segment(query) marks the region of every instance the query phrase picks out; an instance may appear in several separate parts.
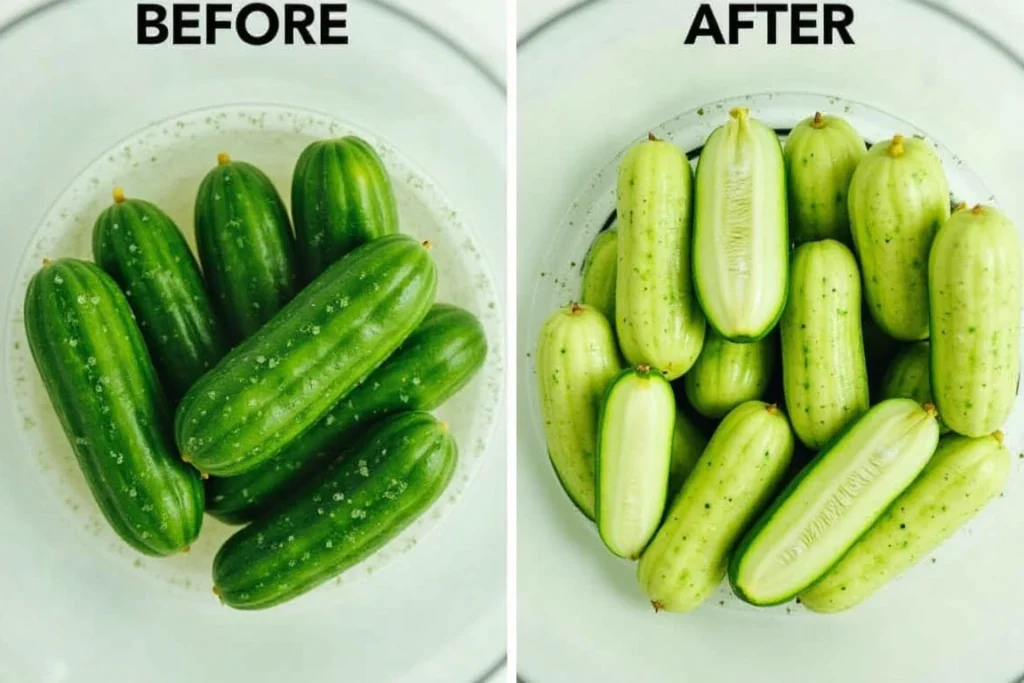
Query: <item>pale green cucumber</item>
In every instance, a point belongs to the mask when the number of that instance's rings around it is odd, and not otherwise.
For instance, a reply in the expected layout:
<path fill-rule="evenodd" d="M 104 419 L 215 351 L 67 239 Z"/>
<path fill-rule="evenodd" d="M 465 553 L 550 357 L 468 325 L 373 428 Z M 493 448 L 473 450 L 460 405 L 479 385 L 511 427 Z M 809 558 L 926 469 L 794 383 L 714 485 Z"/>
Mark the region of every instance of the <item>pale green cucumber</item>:
<path fill-rule="evenodd" d="M 770 382 L 775 358 L 776 339 L 771 334 L 755 342 L 743 343 L 732 343 L 713 330 L 709 330 L 703 347 L 696 363 L 684 377 L 684 387 L 689 402 L 698 413 L 708 418 L 720 418 L 740 404 L 750 400 L 761 399 Z"/>
<path fill-rule="evenodd" d="M 789 601 L 825 574 L 870 527 L 919 474 L 934 452 L 939 439 L 934 406 L 923 407 L 909 399 L 891 399 L 878 404 L 847 428 L 794 479 L 746 535 L 730 562 L 729 575 L 734 592 L 743 600 L 756 605 L 773 605 Z"/>
<path fill-rule="evenodd" d="M 931 326 L 931 384 L 937 406 L 946 424 L 955 432 L 969 436 L 990 434 L 1004 424 L 1013 406 L 1020 372 L 1020 323 L 1022 300 L 1022 260 L 1020 239 L 1014 225 L 999 211 L 990 207 L 977 206 L 972 209 L 958 210 L 940 230 L 932 248 L 929 265 Z"/>
<path fill-rule="evenodd" d="M 680 492 L 684 483 L 692 471 L 708 443 L 708 438 L 701 430 L 683 411 L 681 407 L 677 406 L 675 428 L 673 434 L 669 481 L 669 500 L 673 499 L 676 494 Z"/>
<path fill-rule="evenodd" d="M 609 385 L 601 410 L 598 428 L 596 521 L 601 538 L 611 552 L 623 558 L 637 559 L 657 529 L 664 513 L 668 489 L 676 412 L 675 399 L 671 385 L 660 372 L 645 365 L 623 370 Z"/>
<path fill-rule="evenodd" d="M 711 134 L 701 152 L 696 174 L 694 240 L 693 254 L 695 287 L 700 304 L 710 325 L 726 338 L 737 342 L 758 340 L 768 334 L 781 316 L 785 304 L 789 255 L 788 215 L 784 158 L 778 138 L 771 128 L 750 117 L 747 108 L 737 108 L 730 111 L 730 120 Z"/>
<path fill-rule="evenodd" d="M 769 501 L 787 468 L 793 453 L 794 441 L 787 419 L 774 405 L 752 400 L 736 408 L 721 422 L 673 504 L 667 518 L 642 556 L 638 568 L 638 580 L 655 609 L 677 612 L 693 610 L 710 596 L 725 576 L 729 554 L 745 529 Z"/>
<path fill-rule="evenodd" d="M 618 232 L 613 228 L 599 233 L 589 250 L 584 263 L 581 290 L 581 303 L 596 308 L 610 321 L 615 321 L 615 306 L 618 251 Z"/>
<path fill-rule="evenodd" d="M 848 207 L 848 191 L 853 174 L 857 166 L 867 153 L 866 143 L 852 126 L 842 118 L 818 113 L 802 121 L 790 132 L 784 147 L 787 172 L 787 192 L 793 241 L 798 244 L 829 237 L 850 245 L 851 241 Z"/>
<path fill-rule="evenodd" d="M 861 286 L 860 275 L 852 252 L 838 241 L 827 239 L 800 245 L 792 255 L 789 296 L 781 324 L 784 389 L 793 429 L 802 442 L 813 450 L 819 449 L 847 425 L 866 411 L 871 404 L 861 324 Z"/>
<path fill-rule="evenodd" d="M 909 398 L 921 404 L 934 403 L 934 398 L 931 390 L 930 371 L 930 344 L 926 341 L 912 344 L 900 351 L 892 361 L 881 384 L 880 395 L 881 399 L 896 398 Z M 937 417 L 941 434 L 949 433 L 940 413 Z"/>
<path fill-rule="evenodd" d="M 950 215 L 949 188 L 941 161 L 929 143 L 921 139 L 896 135 L 892 140 L 875 144 L 854 172 L 849 191 L 849 209 L 852 237 L 863 275 L 865 294 L 871 314 L 885 334 L 902 341 L 916 341 L 928 337 L 928 265 L 929 251 L 937 231 Z"/>
<path fill-rule="evenodd" d="M 696 360 L 704 340 L 705 320 L 695 296 L 691 274 L 691 227 L 692 173 L 686 155 L 675 145 L 652 138 L 630 149 L 620 164 L 617 189 L 618 255 L 616 282 L 616 329 L 620 347 L 626 360 L 634 365 L 645 364 L 658 368 L 671 380 L 683 375 Z"/>
<path fill-rule="evenodd" d="M 558 479 L 572 501 L 588 517 L 593 519 L 595 514 L 595 459 L 599 411 L 607 386 L 620 370 L 622 365 L 611 326 L 601 313 L 589 307 L 574 304 L 552 314 L 545 323 L 540 334 L 535 359 L 542 413 L 549 456 Z"/>
<path fill-rule="evenodd" d="M 992 435 L 976 438 L 953 435 L 942 438 L 934 455 L 920 475 L 871 528 L 825 576 L 800 596 L 803 605 L 815 613 L 834 613 L 848 609 L 864 601 L 890 581 L 919 562 L 936 549 L 1004 490 L 1009 478 L 1011 455 L 1002 442 L 1002 434 L 998 431 Z"/>

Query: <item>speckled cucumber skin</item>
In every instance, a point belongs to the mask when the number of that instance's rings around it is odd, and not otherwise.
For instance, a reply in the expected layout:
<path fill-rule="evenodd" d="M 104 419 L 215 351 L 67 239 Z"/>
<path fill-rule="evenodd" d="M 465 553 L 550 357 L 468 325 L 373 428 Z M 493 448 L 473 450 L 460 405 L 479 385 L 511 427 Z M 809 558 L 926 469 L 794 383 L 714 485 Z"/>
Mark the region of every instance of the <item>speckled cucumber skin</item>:
<path fill-rule="evenodd" d="M 701 154 L 696 172 L 694 242 L 694 281 L 698 299 L 710 325 L 726 338 L 735 342 L 755 341 L 767 335 L 774 327 L 782 313 L 786 298 L 790 246 L 786 192 L 786 174 L 782 150 L 777 136 L 771 128 L 750 117 L 745 108 L 730 111 L 730 120 L 710 135 Z"/>
<path fill-rule="evenodd" d="M 360 245 L 378 238 L 398 232 L 398 210 L 390 179 L 381 159 L 370 144 L 355 135 L 341 138 L 314 142 L 302 152 L 294 170 L 291 194 L 298 254 L 305 282 L 311 281 L 331 264 Z"/>
<path fill-rule="evenodd" d="M 285 204 L 270 180 L 261 170 L 251 164 L 235 161 L 223 153 L 218 158 L 218 165 L 208 173 L 200 185 L 195 206 L 195 232 L 199 256 L 214 305 L 231 341 L 236 344 L 251 336 L 297 294 L 299 286 L 294 240 Z"/>
<path fill-rule="evenodd" d="M 977 437 L 992 433 L 1005 423 L 1012 409 L 1020 373 L 1020 328 L 1022 297 L 1022 248 L 1016 227 L 995 208 L 979 206 L 957 211 L 940 230 L 932 249 L 929 262 L 931 330 L 931 386 L 939 411 L 947 425 L 958 434 Z"/>
<path fill-rule="evenodd" d="M 557 311 L 548 318 L 540 332 L 535 359 L 540 401 L 549 458 L 561 485 L 575 505 L 589 518 L 594 519 L 596 502 L 595 460 L 597 447 L 597 430 L 600 408 L 607 387 L 623 366 L 610 324 L 600 312 L 587 306 L 573 305 Z"/>
<path fill-rule="evenodd" d="M 881 400 L 891 398 L 910 398 L 921 404 L 934 403 L 930 379 L 930 344 L 926 340 L 909 345 L 897 354 L 891 363 L 881 384 L 880 395 Z M 941 435 L 950 432 L 939 413 L 937 417 Z"/>
<path fill-rule="evenodd" d="M 673 434 L 669 480 L 669 497 L 670 501 L 680 492 L 685 481 L 693 470 L 696 464 L 706 447 L 709 439 L 705 433 L 685 414 L 681 408 L 677 405 L 675 426 Z"/>
<path fill-rule="evenodd" d="M 721 422 L 673 504 L 667 518 L 640 559 L 638 574 L 640 585 L 657 610 L 684 612 L 696 608 L 710 596 L 725 577 L 729 554 L 747 526 L 769 501 L 786 470 L 793 452 L 794 440 L 786 417 L 774 407 L 759 401 L 751 401 L 736 408 Z"/>
<path fill-rule="evenodd" d="M 1001 441 L 1003 435 L 997 434 L 973 439 L 953 434 L 942 439 L 934 455 L 920 475 L 871 528 L 824 577 L 801 595 L 801 603 L 813 612 L 834 613 L 849 609 L 863 602 L 892 580 L 922 560 L 952 536 L 1005 488 L 1009 477 L 1011 456 Z"/>
<path fill-rule="evenodd" d="M 199 534 L 203 513 L 203 489 L 197 472 L 180 462 L 175 451 L 170 428 L 170 411 L 129 304 L 115 282 L 96 265 L 73 259 L 62 259 L 46 264 L 30 281 L 25 300 L 25 323 L 30 350 L 52 403 L 90 489 L 104 517 L 123 540 L 145 555 L 164 556 L 187 550 Z"/>
<path fill-rule="evenodd" d="M 860 274 L 852 252 L 838 241 L 827 239 L 801 245 L 793 252 L 790 273 L 791 282 L 788 300 L 781 324 L 784 390 L 793 428 L 800 440 L 811 449 L 821 448 L 848 424 L 866 411 L 871 404 L 861 324 L 861 285 Z"/>
<path fill-rule="evenodd" d="M 857 166 L 867 153 L 866 143 L 849 123 L 840 117 L 818 113 L 800 122 L 790 133 L 783 148 L 787 171 L 787 192 L 792 239 L 796 244 L 829 238 L 851 245 L 848 205 L 848 192 L 852 176 Z"/>
<path fill-rule="evenodd" d="M 773 334 L 756 341 L 742 344 L 730 342 L 713 330 L 709 330 L 700 355 L 696 363 L 684 377 L 685 391 L 691 406 L 700 414 L 710 418 L 720 418 L 745 401 L 761 399 L 770 382 L 775 358 L 776 341 Z"/>
<path fill-rule="evenodd" d="M 687 372 L 698 357 L 705 336 L 705 319 L 695 296 L 691 274 L 692 172 L 685 154 L 671 143 L 652 138 L 633 147 L 620 163 L 617 188 L 618 258 L 616 284 L 615 330 L 625 359 L 633 365 L 644 364 L 659 368 L 670 381 Z"/>
<path fill-rule="evenodd" d="M 457 464 L 457 446 L 447 427 L 425 412 L 409 412 L 392 417 L 375 428 L 361 447 L 267 514 L 233 535 L 216 554 L 213 571 L 215 591 L 226 605 L 243 610 L 265 609 L 291 600 L 346 571 L 386 544 L 433 505 L 447 487 Z"/>
<path fill-rule="evenodd" d="M 288 493 L 322 470 L 357 439 L 359 433 L 380 420 L 398 412 L 435 409 L 468 383 L 484 363 L 487 353 L 487 341 L 481 323 L 472 313 L 448 304 L 435 304 L 422 323 L 380 367 L 306 431 L 286 446 L 277 456 L 242 475 L 226 478 L 214 477 L 207 481 L 207 512 L 227 523 L 245 523 L 258 517 Z"/>
<path fill-rule="evenodd" d="M 949 188 L 941 161 L 929 143 L 917 138 L 897 137 L 874 145 L 854 173 L 849 190 L 849 210 L 853 243 L 860 263 L 869 310 L 879 326 L 887 335 L 902 341 L 916 341 L 928 337 L 928 267 L 929 251 L 937 231 L 950 215 Z"/>
<path fill-rule="evenodd" d="M 203 472 L 218 476 L 238 476 L 279 454 L 290 442 L 307 430 L 382 363 L 419 325 L 433 303 L 437 278 L 435 264 L 422 244 L 406 236 L 392 235 L 364 245 L 330 267 L 255 334 L 231 351 L 213 370 L 202 377 L 182 400 L 175 417 L 176 438 L 183 455 Z"/>
<path fill-rule="evenodd" d="M 126 199 L 118 187 L 114 194 L 116 202 L 101 213 L 93 228 L 93 253 L 96 263 L 111 275 L 125 293 L 139 326 L 168 397 L 173 402 L 178 401 L 199 377 L 213 367 L 227 351 L 227 345 L 208 294 L 197 262 L 186 240 L 172 219 L 154 204 L 140 199 Z"/>
<path fill-rule="evenodd" d="M 618 249 L 618 231 L 613 228 L 599 233 L 588 252 L 584 263 L 581 288 L 581 303 L 593 307 L 599 311 L 610 321 L 615 321 L 615 307 Z"/>

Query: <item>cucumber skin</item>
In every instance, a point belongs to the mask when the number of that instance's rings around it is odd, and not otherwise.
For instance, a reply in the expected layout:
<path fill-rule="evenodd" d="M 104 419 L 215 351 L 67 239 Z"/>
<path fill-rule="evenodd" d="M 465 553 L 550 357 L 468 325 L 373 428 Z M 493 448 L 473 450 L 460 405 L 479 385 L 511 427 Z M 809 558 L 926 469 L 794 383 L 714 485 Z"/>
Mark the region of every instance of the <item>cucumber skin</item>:
<path fill-rule="evenodd" d="M 699 159 L 696 174 L 694 237 L 693 251 L 695 291 L 709 325 L 730 341 L 749 342 L 758 340 L 769 334 L 781 317 L 787 296 L 789 259 L 788 210 L 786 195 L 786 173 L 782 149 L 775 131 L 749 116 L 744 108 L 730 111 L 730 121 L 714 131 L 708 139 Z M 730 162 L 736 155 L 745 159 L 755 156 L 749 163 L 756 172 L 756 187 L 765 189 L 739 201 L 722 176 L 729 177 L 733 166 Z M 737 206 L 749 206 L 751 215 L 733 217 L 730 211 Z M 728 215 L 726 229 L 721 226 L 723 213 Z"/>
<path fill-rule="evenodd" d="M 590 519 L 594 519 L 596 502 L 595 481 L 597 428 L 600 408 L 607 386 L 620 370 L 622 364 L 610 325 L 603 315 L 591 307 L 575 305 L 555 312 L 546 321 L 540 333 L 535 358 L 539 393 L 549 458 L 560 483 L 573 503 Z"/>
<path fill-rule="evenodd" d="M 737 406 L 747 401 L 761 399 L 770 383 L 775 359 L 775 340 L 772 334 L 757 341 L 741 344 L 730 342 L 713 330 L 709 330 L 697 362 L 683 378 L 685 391 L 691 406 L 701 415 L 711 418 L 721 418 Z"/>
<path fill-rule="evenodd" d="M 916 564 L 942 544 L 1004 490 L 1009 476 L 1011 455 L 999 440 L 990 436 L 974 439 L 957 435 L 951 435 L 942 439 L 936 452 L 922 473 L 830 572 L 800 596 L 802 604 L 813 612 L 834 613 L 848 609 L 866 600 L 891 580 Z"/>
<path fill-rule="evenodd" d="M 457 445 L 445 426 L 425 412 L 410 412 L 391 417 L 373 430 L 362 448 L 335 464 L 264 517 L 235 533 L 215 556 L 213 571 L 215 590 L 224 603 L 239 610 L 264 609 L 286 602 L 337 576 L 381 548 L 433 505 L 451 481 L 457 461 Z"/>
<path fill-rule="evenodd" d="M 181 463 L 174 451 L 169 421 L 170 411 L 127 301 L 112 278 L 92 263 L 71 259 L 61 259 L 45 265 L 30 281 L 25 300 L 25 325 L 31 352 L 54 408 L 96 502 L 114 531 L 129 545 L 147 555 L 164 556 L 186 550 L 198 536 L 203 518 L 203 489 L 197 472 Z"/>
<path fill-rule="evenodd" d="M 613 228 L 599 233 L 588 252 L 584 263 L 581 288 L 581 303 L 596 308 L 610 321 L 615 321 L 615 305 L 617 272 L 618 232 Z"/>
<path fill-rule="evenodd" d="M 128 199 L 109 206 L 98 218 L 93 228 L 93 253 L 96 263 L 116 281 L 128 299 L 168 397 L 172 403 L 180 399 L 196 380 L 215 365 L 228 350 L 224 335 L 217 320 L 197 262 L 183 235 L 170 217 L 152 203 L 137 199 Z"/>
<path fill-rule="evenodd" d="M 617 188 L 618 257 L 616 281 L 615 328 L 623 356 L 632 365 L 646 364 L 659 369 L 671 380 L 683 375 L 695 362 L 703 345 L 706 323 L 695 294 L 691 274 L 692 172 L 685 154 L 671 143 L 649 139 L 631 148 L 620 164 Z"/>
<path fill-rule="evenodd" d="M 270 180 L 261 170 L 251 164 L 236 161 L 221 163 L 207 174 L 200 186 L 195 204 L 195 232 L 199 257 L 218 316 L 234 345 L 253 335 L 299 292 L 294 240 L 285 204 Z"/>
<path fill-rule="evenodd" d="M 375 239 L 398 232 L 398 210 L 390 179 L 381 159 L 370 144 L 354 135 L 338 139 L 313 142 L 302 152 L 294 169 L 291 194 L 298 255 L 305 281 L 310 282 L 330 265 L 357 247 Z"/>
<path fill-rule="evenodd" d="M 879 143 L 873 146 L 855 172 L 849 189 L 849 206 L 852 238 L 863 276 L 865 295 L 871 314 L 883 332 L 896 340 L 917 341 L 928 337 L 928 269 L 929 251 L 937 231 L 950 215 L 948 182 L 939 159 L 928 143 L 916 138 L 900 138 L 905 153 L 896 159 L 889 155 L 895 141 Z M 911 204 L 907 197 L 914 197 L 917 201 Z"/>
<path fill-rule="evenodd" d="M 992 433 L 1005 423 L 1013 407 L 1020 373 L 1020 320 L 1022 300 L 1022 268 L 1021 243 L 1015 227 L 1005 216 L 989 206 L 956 212 L 939 232 L 932 249 L 929 266 L 931 327 L 931 385 L 937 406 L 945 422 L 956 433 L 976 437 Z"/>
<path fill-rule="evenodd" d="M 212 371 L 203 376 L 183 398 L 174 417 L 177 442 L 182 452 L 200 470 L 216 476 L 237 476 L 276 456 L 381 364 L 421 322 L 432 305 L 436 289 L 436 268 L 426 249 L 410 237 L 394 235 L 364 245 L 333 265 L 254 335 L 232 350 Z"/>
<path fill-rule="evenodd" d="M 234 524 L 250 522 L 262 515 L 278 501 L 321 471 L 350 446 L 362 430 L 398 412 L 435 409 L 464 387 L 482 367 L 487 355 L 487 342 L 482 325 L 472 313 L 448 304 L 435 304 L 421 324 L 383 364 L 309 429 L 290 443 L 274 458 L 241 475 L 227 478 L 214 477 L 206 482 L 207 512 L 222 521 Z"/>
<path fill-rule="evenodd" d="M 921 404 L 934 403 L 934 398 L 931 390 L 930 375 L 930 345 L 928 341 L 922 341 L 907 346 L 893 359 L 882 383 L 880 392 L 881 400 L 892 398 L 909 398 Z M 950 432 L 940 413 L 937 417 L 941 435 Z"/>
<path fill-rule="evenodd" d="M 803 244 L 793 252 L 790 270 L 791 281 L 788 301 L 781 321 L 784 391 L 793 429 L 802 442 L 812 449 L 818 449 L 830 440 L 850 422 L 866 412 L 871 403 L 861 325 L 860 274 L 852 252 L 838 241 L 828 239 Z"/>
<path fill-rule="evenodd" d="M 745 529 L 770 499 L 787 468 L 794 449 L 794 439 L 785 415 L 762 402 L 751 401 L 736 408 L 722 421 L 673 504 L 666 520 L 642 556 L 638 568 L 638 580 L 657 610 L 686 611 L 696 608 L 712 594 L 725 575 L 730 551 Z"/>
<path fill-rule="evenodd" d="M 670 502 L 680 492 L 684 483 L 695 467 L 697 462 L 705 449 L 709 440 L 706 434 L 696 425 L 689 418 L 677 405 L 675 428 L 674 427 L 671 456 L 668 493 Z"/>
<path fill-rule="evenodd" d="M 822 116 L 820 128 L 816 126 L 816 117 L 810 117 L 802 121 L 790 132 L 784 147 L 787 172 L 787 193 L 793 241 L 797 244 L 822 239 L 831 238 L 848 245 L 852 244 L 848 208 L 848 192 L 852 176 L 857 166 L 867 153 L 866 143 L 847 121 L 838 116 Z"/>

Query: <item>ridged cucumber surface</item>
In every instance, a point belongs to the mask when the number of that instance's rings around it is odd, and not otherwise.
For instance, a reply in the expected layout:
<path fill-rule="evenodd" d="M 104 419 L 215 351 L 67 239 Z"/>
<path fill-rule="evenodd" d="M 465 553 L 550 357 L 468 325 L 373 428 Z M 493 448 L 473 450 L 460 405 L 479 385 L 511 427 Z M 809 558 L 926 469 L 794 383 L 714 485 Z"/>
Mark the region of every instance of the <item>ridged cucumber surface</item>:
<path fill-rule="evenodd" d="M 891 363 L 881 385 L 880 396 L 882 400 L 890 398 L 909 398 L 921 404 L 934 403 L 930 380 L 930 344 L 926 340 L 909 345 L 897 354 Z M 949 429 L 945 424 L 940 413 L 937 417 L 940 428 L 940 434 L 948 433 Z"/>
<path fill-rule="evenodd" d="M 669 480 L 669 491 L 668 495 L 670 501 L 680 492 L 684 483 L 695 467 L 697 462 L 705 449 L 709 440 L 707 435 L 687 416 L 677 402 L 676 419 L 673 435 Z"/>
<path fill-rule="evenodd" d="M 709 330 L 698 361 L 683 378 L 686 395 L 693 409 L 708 418 L 720 418 L 745 401 L 761 399 L 770 382 L 776 355 L 776 341 L 774 335 L 769 335 L 755 342 L 741 343 L 730 342 L 713 330 Z"/>
<path fill-rule="evenodd" d="M 754 341 L 768 334 L 781 316 L 786 298 L 789 258 L 788 211 L 786 193 L 786 174 L 782 150 L 777 136 L 771 128 L 750 117 L 747 108 L 738 108 L 730 111 L 730 120 L 711 134 L 701 152 L 696 174 L 694 240 L 693 252 L 694 280 L 699 301 L 710 325 L 726 338 L 735 342 Z"/>
<path fill-rule="evenodd" d="M 618 249 L 618 231 L 613 228 L 599 233 L 589 250 L 584 263 L 581 288 L 581 302 L 598 310 L 610 321 L 615 321 L 615 307 Z"/>

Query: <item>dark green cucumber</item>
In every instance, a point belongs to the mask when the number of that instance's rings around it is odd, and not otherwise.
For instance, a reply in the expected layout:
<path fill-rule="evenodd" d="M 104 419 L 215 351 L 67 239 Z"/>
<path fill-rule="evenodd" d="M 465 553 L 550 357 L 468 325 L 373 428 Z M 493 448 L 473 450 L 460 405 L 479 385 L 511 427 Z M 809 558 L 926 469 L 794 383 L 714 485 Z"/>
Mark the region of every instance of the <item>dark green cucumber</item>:
<path fill-rule="evenodd" d="M 338 139 L 314 142 L 305 149 L 297 162 L 292 181 L 292 205 L 299 259 L 306 281 L 311 281 L 331 264 L 355 248 L 377 238 L 398 232 L 398 211 L 390 179 L 380 158 L 370 144 L 354 135 Z"/>
<path fill-rule="evenodd" d="M 30 281 L 25 300 L 25 323 L 30 349 L 49 396 L 98 506 L 116 533 L 130 545 L 144 554 L 162 556 L 186 550 L 199 534 L 203 511 L 203 489 L 197 472 L 181 463 L 174 450 L 170 426 L 170 410 L 128 303 L 115 281 L 94 264 L 72 259 L 62 259 L 45 265 Z"/>
<path fill-rule="evenodd" d="M 186 240 L 172 219 L 154 204 L 140 199 L 126 199 L 120 187 L 114 189 L 114 203 L 99 216 L 93 231 L 93 252 L 96 263 L 112 276 L 126 294 L 169 399 L 174 402 L 178 401 L 199 377 L 213 367 L 227 351 L 227 345 L 217 320 L 197 262 Z"/>
<path fill-rule="evenodd" d="M 390 541 L 432 505 L 448 485 L 457 463 L 457 447 L 446 426 L 425 412 L 410 412 L 391 417 L 368 434 L 365 445 L 330 467 L 327 471 L 271 512 L 232 536 L 218 552 L 213 565 L 214 589 L 224 603 L 237 609 L 253 610 L 267 608 L 295 598 L 347 570 Z"/>
<path fill-rule="evenodd" d="M 199 256 L 218 314 L 234 343 L 240 342 L 254 333 L 296 295 L 299 289 L 294 240 L 285 204 L 269 178 L 255 166 L 244 162 L 233 162 L 227 154 L 220 154 L 217 166 L 207 174 L 199 189 L 195 207 L 195 230 Z"/>
<path fill-rule="evenodd" d="M 226 478 L 213 477 L 207 483 L 207 512 L 228 523 L 247 523 L 262 514 L 282 497 L 325 467 L 367 425 L 398 412 L 413 410 L 433 410 L 465 386 L 481 367 L 487 354 L 487 341 L 481 324 L 473 314 L 451 305 L 436 303 L 421 324 L 381 366 L 310 428 L 271 460 L 242 475 Z"/>
<path fill-rule="evenodd" d="M 408 236 L 393 235 L 362 246 L 329 268 L 254 335 L 231 351 L 217 366 L 198 381 L 180 403 L 175 420 L 177 442 L 184 456 L 205 473 L 221 476 L 239 475 L 278 454 L 292 441 L 315 423 L 381 364 L 422 321 L 433 302 L 436 286 L 436 268 L 425 247 Z"/>

